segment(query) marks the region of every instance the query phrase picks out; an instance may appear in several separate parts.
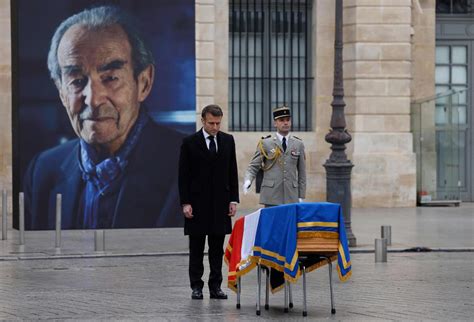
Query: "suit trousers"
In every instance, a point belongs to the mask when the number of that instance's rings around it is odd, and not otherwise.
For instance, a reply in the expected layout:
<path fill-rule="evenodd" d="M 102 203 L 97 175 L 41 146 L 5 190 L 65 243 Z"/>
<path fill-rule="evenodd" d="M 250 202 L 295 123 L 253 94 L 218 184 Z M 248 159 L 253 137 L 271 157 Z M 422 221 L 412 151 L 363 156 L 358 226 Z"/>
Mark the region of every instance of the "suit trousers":
<path fill-rule="evenodd" d="M 202 278 L 204 271 L 203 259 L 206 235 L 189 235 L 189 249 L 190 253 L 189 262 L 189 269 L 190 285 L 193 290 L 197 288 L 202 289 L 204 285 Z M 207 235 L 208 243 L 208 255 L 210 268 L 210 272 L 208 282 L 209 289 L 214 290 L 220 287 L 223 279 L 222 274 L 222 264 L 224 251 L 223 250 L 225 235 Z"/>

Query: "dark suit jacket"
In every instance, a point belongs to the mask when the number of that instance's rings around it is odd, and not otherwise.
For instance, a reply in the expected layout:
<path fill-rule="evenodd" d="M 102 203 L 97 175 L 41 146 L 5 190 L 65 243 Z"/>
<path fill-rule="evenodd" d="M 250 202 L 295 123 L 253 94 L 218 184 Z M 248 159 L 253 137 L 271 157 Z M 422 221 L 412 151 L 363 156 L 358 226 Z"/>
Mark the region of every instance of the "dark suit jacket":
<path fill-rule="evenodd" d="M 181 204 L 192 204 L 194 218 L 185 220 L 185 234 L 229 234 L 232 229 L 231 219 L 229 215 L 229 202 L 234 201 L 239 202 L 237 165 L 236 160 L 235 143 L 232 135 L 221 132 L 217 133 L 217 156 L 211 156 L 207 146 L 201 129 L 194 134 L 185 138 L 181 146 L 179 169 L 179 188 Z"/>
<path fill-rule="evenodd" d="M 119 191 L 111 228 L 145 228 L 183 226 L 183 221 L 181 208 L 179 204 L 177 181 L 178 148 L 183 136 L 177 132 L 161 127 L 150 120 L 145 127 L 136 146 L 130 155 L 121 186 Z M 79 165 L 79 153 L 80 149 L 79 140 L 76 139 L 41 153 L 32 160 L 26 173 L 24 181 L 25 203 L 25 221 L 26 229 L 54 229 L 55 223 L 56 194 L 62 194 L 62 229 L 78 229 L 77 222 L 79 199 L 85 185 Z"/>

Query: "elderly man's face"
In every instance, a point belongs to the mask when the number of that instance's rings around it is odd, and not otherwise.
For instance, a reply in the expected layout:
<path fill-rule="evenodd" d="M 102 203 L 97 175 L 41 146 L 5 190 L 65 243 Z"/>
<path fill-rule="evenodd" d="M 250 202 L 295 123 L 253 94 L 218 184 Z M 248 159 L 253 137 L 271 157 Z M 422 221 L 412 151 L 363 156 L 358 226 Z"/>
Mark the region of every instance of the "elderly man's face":
<path fill-rule="evenodd" d="M 64 35 L 60 42 L 57 53 L 61 72 L 61 82 L 57 84 L 62 102 L 66 109 L 76 134 L 90 144 L 107 150 L 112 154 L 122 145 L 136 120 L 139 112 L 140 103 L 144 101 L 150 92 L 154 73 L 153 66 L 149 66 L 135 78 L 133 74 L 133 66 L 131 54 L 131 47 L 127 36 L 121 27 L 116 25 L 100 29 L 88 29 L 80 25 L 73 25 Z"/>

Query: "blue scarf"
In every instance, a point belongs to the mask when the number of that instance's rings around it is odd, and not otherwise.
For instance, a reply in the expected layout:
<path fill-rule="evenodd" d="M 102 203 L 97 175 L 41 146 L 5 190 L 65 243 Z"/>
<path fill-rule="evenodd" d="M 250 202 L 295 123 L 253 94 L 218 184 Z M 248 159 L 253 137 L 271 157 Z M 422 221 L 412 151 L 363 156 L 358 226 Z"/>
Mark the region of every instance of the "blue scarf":
<path fill-rule="evenodd" d="M 84 194 L 84 202 L 83 227 L 90 229 L 98 228 L 99 220 L 99 206 L 101 196 L 107 194 L 112 186 L 122 175 L 127 165 L 129 155 L 137 143 L 141 133 L 149 118 L 144 112 L 140 111 L 139 115 L 127 138 L 124 143 L 114 156 L 101 160 L 100 156 L 94 148 L 83 140 L 80 140 L 80 158 L 79 163 L 83 178 L 86 182 Z"/>

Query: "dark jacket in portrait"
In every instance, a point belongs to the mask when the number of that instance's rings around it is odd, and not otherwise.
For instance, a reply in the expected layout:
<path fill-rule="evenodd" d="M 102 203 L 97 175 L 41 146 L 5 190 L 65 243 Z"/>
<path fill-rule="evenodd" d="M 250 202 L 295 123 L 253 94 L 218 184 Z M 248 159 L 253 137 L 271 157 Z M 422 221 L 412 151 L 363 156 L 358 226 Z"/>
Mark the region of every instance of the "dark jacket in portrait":
<path fill-rule="evenodd" d="M 234 136 L 219 131 L 217 135 L 217 155 L 212 155 L 207 146 L 202 130 L 185 138 L 182 142 L 179 166 L 179 188 L 181 204 L 191 204 L 193 211 L 193 219 L 185 219 L 185 235 L 229 234 L 232 229 L 231 217 L 229 217 L 229 205 L 231 201 L 239 202 L 238 177 L 235 148 Z"/>
<path fill-rule="evenodd" d="M 110 212 L 109 226 L 100 228 L 146 228 L 183 226 L 178 191 L 178 174 L 179 146 L 184 136 L 176 131 L 159 126 L 150 120 L 144 127 L 136 145 L 130 153 L 126 167 L 120 179 L 114 210 Z M 32 160 L 26 173 L 24 181 L 25 205 L 25 221 L 26 229 L 54 229 L 55 225 L 56 194 L 62 194 L 62 229 L 88 229 L 81 225 L 80 201 L 85 185 L 79 163 L 80 144 L 78 139 L 76 139 L 41 153 Z"/>

